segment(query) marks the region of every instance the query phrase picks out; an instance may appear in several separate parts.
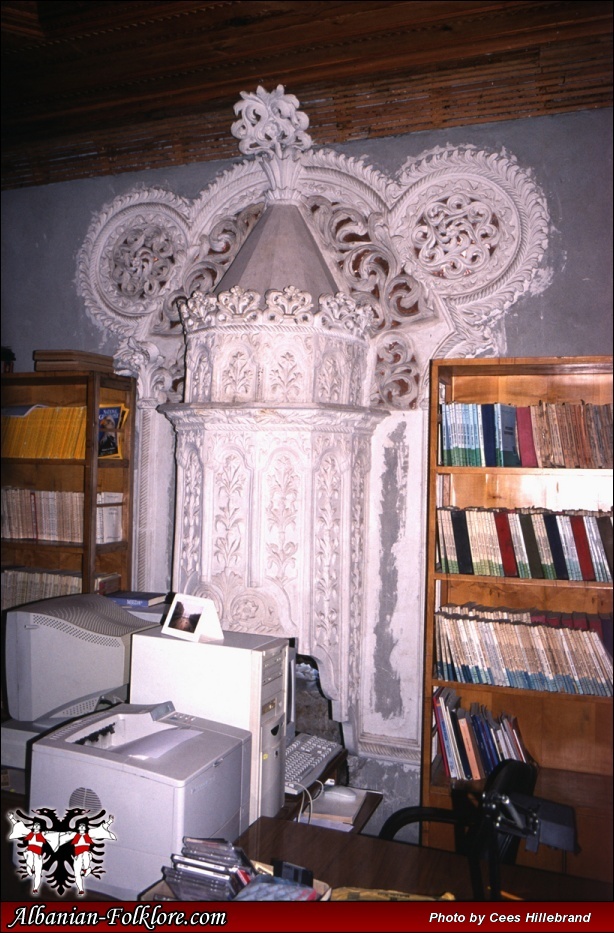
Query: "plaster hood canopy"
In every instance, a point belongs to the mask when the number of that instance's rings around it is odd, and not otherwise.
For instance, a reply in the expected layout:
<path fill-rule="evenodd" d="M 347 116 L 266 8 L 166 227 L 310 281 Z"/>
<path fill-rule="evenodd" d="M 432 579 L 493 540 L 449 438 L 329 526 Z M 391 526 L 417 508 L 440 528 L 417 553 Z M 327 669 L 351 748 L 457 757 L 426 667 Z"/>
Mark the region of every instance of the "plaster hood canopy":
<path fill-rule="evenodd" d="M 368 368 L 371 307 L 358 306 L 350 296 L 336 290 L 336 284 L 297 206 L 272 204 L 267 209 L 211 295 L 196 289 L 188 300 L 177 301 L 186 337 L 186 402 L 293 408 L 302 406 L 368 408 L 370 378 Z"/>
<path fill-rule="evenodd" d="M 237 286 L 254 290 L 264 297 L 270 289 L 281 290 L 291 286 L 308 293 L 317 301 L 323 295 L 335 294 L 339 289 L 298 206 L 294 204 L 283 204 L 273 203 L 268 205 L 231 265 L 214 290 L 216 296 Z"/>
<path fill-rule="evenodd" d="M 287 97 L 281 85 L 270 95 L 260 88 L 255 96 L 244 95 L 244 103 L 236 108 L 239 114 L 245 106 L 248 115 L 234 125 L 233 131 L 242 141 L 241 150 L 255 154 L 268 180 L 264 211 L 211 294 L 196 289 L 188 300 L 177 301 L 186 337 L 186 402 L 193 403 L 294 407 L 307 406 L 369 407 L 369 341 L 373 316 L 371 306 L 360 306 L 338 285 L 299 206 L 301 202 L 296 183 L 301 171 L 300 152 L 312 144 L 305 132 L 308 121 L 293 97 Z"/>

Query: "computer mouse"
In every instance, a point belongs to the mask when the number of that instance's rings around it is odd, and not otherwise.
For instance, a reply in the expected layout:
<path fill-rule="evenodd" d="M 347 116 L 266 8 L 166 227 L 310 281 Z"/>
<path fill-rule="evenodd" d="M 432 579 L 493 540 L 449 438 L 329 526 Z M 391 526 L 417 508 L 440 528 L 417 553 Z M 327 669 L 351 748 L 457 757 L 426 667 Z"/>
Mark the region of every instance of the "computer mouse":
<path fill-rule="evenodd" d="M 356 794 L 354 790 L 348 787 L 337 785 L 326 788 L 325 795 L 328 800 L 334 800 L 350 802 L 356 799 Z"/>

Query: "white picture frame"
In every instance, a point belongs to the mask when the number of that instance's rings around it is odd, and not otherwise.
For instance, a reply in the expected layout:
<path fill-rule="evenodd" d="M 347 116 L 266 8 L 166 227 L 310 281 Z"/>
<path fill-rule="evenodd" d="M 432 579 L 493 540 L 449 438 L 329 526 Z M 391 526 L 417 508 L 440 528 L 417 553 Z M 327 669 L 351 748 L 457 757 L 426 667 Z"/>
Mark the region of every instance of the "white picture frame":
<path fill-rule="evenodd" d="M 216 607 L 213 600 L 186 594 L 176 593 L 166 615 L 162 628 L 162 633 L 174 637 L 195 642 L 202 641 L 223 641 L 223 636 Z"/>

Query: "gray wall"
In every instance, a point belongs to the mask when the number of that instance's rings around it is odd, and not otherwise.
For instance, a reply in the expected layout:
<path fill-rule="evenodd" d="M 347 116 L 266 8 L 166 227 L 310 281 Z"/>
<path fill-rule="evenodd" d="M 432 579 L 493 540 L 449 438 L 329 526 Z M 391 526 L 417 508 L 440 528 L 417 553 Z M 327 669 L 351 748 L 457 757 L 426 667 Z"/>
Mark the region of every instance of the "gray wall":
<path fill-rule="evenodd" d="M 406 160 L 437 146 L 471 144 L 480 149 L 503 150 L 516 157 L 521 167 L 531 171 L 549 206 L 551 225 L 550 242 L 541 273 L 550 286 L 522 297 L 506 316 L 507 355 L 587 355 L 612 353 L 612 110 L 601 110 L 412 134 L 346 145 L 335 149 L 364 160 L 389 175 L 396 174 Z M 86 316 L 75 286 L 76 259 L 93 215 L 119 195 L 140 186 L 160 186 L 188 198 L 195 198 L 229 162 L 214 162 L 8 191 L 2 194 L 2 344 L 13 348 L 17 371 L 32 371 L 32 351 L 44 348 L 71 348 L 113 353 L 114 345 Z"/>

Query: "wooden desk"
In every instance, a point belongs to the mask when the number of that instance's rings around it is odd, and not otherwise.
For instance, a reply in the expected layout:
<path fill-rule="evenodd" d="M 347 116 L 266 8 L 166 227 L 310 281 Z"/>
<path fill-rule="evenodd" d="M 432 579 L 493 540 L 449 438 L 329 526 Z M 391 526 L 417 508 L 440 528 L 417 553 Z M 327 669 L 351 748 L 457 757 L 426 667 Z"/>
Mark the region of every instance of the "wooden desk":
<path fill-rule="evenodd" d="M 392 890 L 429 896 L 440 896 L 446 892 L 452 893 L 457 900 L 473 900 L 467 861 L 454 853 L 383 840 L 371 836 L 346 833 L 268 817 L 260 817 L 236 841 L 250 858 L 271 864 L 274 859 L 282 859 L 312 870 L 315 877 L 333 887 L 355 887 Z M 525 900 L 541 901 L 612 901 L 613 885 L 517 866 L 501 866 L 501 889 Z"/>

